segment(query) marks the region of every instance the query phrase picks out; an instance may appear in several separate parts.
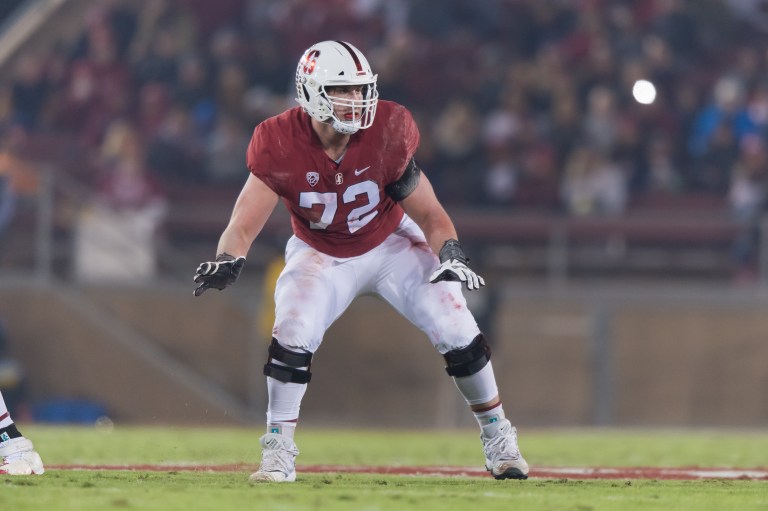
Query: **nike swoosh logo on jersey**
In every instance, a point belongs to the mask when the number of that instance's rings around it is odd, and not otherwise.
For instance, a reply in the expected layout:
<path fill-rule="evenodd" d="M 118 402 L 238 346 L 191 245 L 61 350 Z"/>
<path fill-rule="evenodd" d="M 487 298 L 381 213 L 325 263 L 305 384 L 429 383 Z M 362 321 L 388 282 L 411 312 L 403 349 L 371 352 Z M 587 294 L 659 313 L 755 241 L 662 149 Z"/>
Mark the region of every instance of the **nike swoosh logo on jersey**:
<path fill-rule="evenodd" d="M 357 168 L 354 172 L 355 175 L 358 176 L 365 172 L 366 171 L 371 167 L 369 166 L 359 170 Z"/>

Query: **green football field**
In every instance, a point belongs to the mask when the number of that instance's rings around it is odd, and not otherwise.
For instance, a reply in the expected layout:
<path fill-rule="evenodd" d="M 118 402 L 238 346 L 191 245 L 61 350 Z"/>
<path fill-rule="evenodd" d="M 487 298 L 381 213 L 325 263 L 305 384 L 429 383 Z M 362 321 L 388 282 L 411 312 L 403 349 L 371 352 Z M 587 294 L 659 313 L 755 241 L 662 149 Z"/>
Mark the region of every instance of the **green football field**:
<path fill-rule="evenodd" d="M 143 427 L 84 428 L 20 425 L 20 429 L 34 441 L 47 466 L 46 475 L 33 477 L 0 476 L 0 510 L 199 510 L 246 509 L 275 511 L 300 510 L 538 510 L 768 510 L 768 431 L 520 430 L 520 447 L 530 464 L 532 477 L 525 481 L 496 481 L 483 473 L 480 442 L 476 431 L 352 431 L 301 429 L 297 435 L 299 480 L 292 484 L 250 485 L 247 478 L 259 461 L 261 428 L 189 428 Z M 616 468 L 611 478 L 592 478 L 578 468 L 601 470 Z M 464 467 L 468 475 L 433 475 L 427 467 L 437 467 L 451 474 Z M 688 474 L 688 480 L 666 479 L 671 472 Z M 644 471 L 622 476 L 622 469 L 642 467 Z M 409 470 L 423 475 L 398 475 Z M 717 472 L 704 472 L 712 468 L 724 469 Z M 749 475 L 738 480 L 739 471 Z"/>

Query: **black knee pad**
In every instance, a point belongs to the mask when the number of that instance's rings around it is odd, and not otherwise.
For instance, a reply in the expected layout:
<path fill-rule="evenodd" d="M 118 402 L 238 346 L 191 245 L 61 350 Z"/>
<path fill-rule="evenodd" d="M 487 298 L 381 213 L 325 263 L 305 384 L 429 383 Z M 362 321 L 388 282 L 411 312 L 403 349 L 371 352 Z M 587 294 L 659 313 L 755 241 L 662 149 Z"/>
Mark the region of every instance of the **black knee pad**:
<path fill-rule="evenodd" d="M 311 365 L 312 353 L 306 352 L 295 352 L 287 349 L 278 343 L 277 339 L 273 338 L 268 351 L 269 355 L 269 359 L 267 363 L 264 367 L 263 374 L 285 383 L 296 383 L 307 384 L 311 379 L 311 372 L 308 370 Z M 276 360 L 286 365 L 275 364 L 272 360 Z M 298 369 L 303 367 L 307 367 L 307 369 Z"/>
<path fill-rule="evenodd" d="M 482 332 L 466 347 L 449 351 L 443 355 L 447 363 L 446 370 L 449 375 L 453 377 L 465 377 L 476 373 L 483 369 L 491 357 L 491 350 Z"/>

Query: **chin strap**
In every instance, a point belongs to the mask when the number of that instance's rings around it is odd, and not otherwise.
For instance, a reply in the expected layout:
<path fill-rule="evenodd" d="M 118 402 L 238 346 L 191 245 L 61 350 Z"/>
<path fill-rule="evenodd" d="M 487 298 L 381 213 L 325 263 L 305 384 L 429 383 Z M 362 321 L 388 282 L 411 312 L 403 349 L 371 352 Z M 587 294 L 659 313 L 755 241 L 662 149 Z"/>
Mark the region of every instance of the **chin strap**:
<path fill-rule="evenodd" d="M 348 124 L 332 118 L 331 126 L 338 132 L 347 135 L 351 135 L 359 131 L 361 123 L 360 121 L 355 121 L 353 125 Z"/>

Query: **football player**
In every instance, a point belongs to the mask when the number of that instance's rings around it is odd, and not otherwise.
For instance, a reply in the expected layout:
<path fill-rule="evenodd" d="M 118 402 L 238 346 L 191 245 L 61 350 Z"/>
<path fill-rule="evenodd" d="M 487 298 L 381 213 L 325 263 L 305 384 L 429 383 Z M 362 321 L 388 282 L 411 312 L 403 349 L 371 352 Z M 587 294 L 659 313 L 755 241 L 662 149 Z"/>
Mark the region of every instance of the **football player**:
<path fill-rule="evenodd" d="M 8 411 L 0 391 L 0 475 L 40 475 L 44 473 L 44 467 L 40 456 L 34 449 L 32 442 L 21 434 L 12 420 Z"/>
<path fill-rule="evenodd" d="M 250 481 L 287 482 L 296 480 L 295 458 L 299 453 L 294 440 L 300 405 L 311 376 L 311 361 L 327 329 L 359 295 L 372 293 L 381 297 L 426 334 L 446 362 L 446 369 L 479 422 L 487 468 L 496 479 L 526 479 L 529 467 L 518 450 L 516 430 L 505 417 L 490 360 L 490 350 L 462 296 L 462 285 L 473 291 L 485 283 L 468 265 L 453 223 L 435 196 L 431 183 L 414 158 L 420 135 L 411 113 L 402 105 L 378 99 L 377 78 L 364 55 L 353 45 L 340 41 L 322 41 L 307 49 L 298 63 L 295 80 L 298 106 L 257 125 L 245 157 L 250 174 L 234 206 L 233 214 L 219 241 L 215 261 L 201 263 L 194 276 L 196 297 L 210 288 L 222 289 L 234 283 L 245 265 L 247 252 L 280 199 L 290 212 L 294 236 L 287 243 L 284 268 L 277 281 L 275 293 L 276 310 L 268 361 L 264 368 L 269 394 L 266 434 L 261 438 L 262 464 Z"/>

